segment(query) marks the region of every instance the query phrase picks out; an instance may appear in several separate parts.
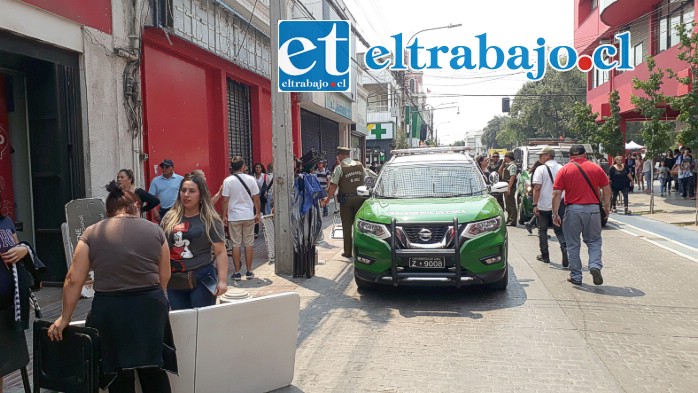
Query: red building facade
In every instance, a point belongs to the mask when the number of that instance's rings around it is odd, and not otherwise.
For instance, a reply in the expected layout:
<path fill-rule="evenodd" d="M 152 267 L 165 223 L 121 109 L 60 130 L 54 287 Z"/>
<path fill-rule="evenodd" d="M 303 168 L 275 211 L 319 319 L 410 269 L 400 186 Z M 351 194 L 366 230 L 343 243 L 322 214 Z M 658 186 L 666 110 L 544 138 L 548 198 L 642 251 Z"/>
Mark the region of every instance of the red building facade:
<path fill-rule="evenodd" d="M 143 34 L 143 51 L 142 74 L 144 110 L 144 145 L 149 157 L 145 164 L 145 172 L 148 182 L 161 173 L 157 165 L 165 158 L 173 159 L 177 173 L 185 173 L 194 169 L 201 169 L 206 173 L 209 186 L 215 189 L 229 173 L 229 161 L 231 152 L 242 151 L 251 168 L 253 162 L 262 162 L 265 166 L 272 161 L 272 121 L 270 80 L 235 64 L 174 35 L 166 36 L 164 30 L 157 28 L 146 28 Z M 299 108 L 297 100 L 293 100 L 293 133 L 294 146 L 300 146 Z"/>
<path fill-rule="evenodd" d="M 609 94 L 616 89 L 620 94 L 621 130 L 625 132 L 626 121 L 644 120 L 631 102 L 631 95 L 640 93 L 633 88 L 633 77 L 643 80 L 648 79 L 647 56 L 654 56 L 657 67 L 664 69 L 669 68 L 683 76 L 688 75 L 688 64 L 678 59 L 678 35 L 673 28 L 678 24 L 684 24 L 688 26 L 695 21 L 695 10 L 698 0 L 575 0 L 574 36 L 575 48 L 579 53 L 591 54 L 596 47 L 603 43 L 613 43 L 615 34 L 627 31 L 631 31 L 631 63 L 636 68 L 632 71 L 621 72 L 614 70 L 607 72 L 592 70 L 587 74 L 587 103 L 592 106 L 592 111 L 604 116 L 610 115 Z M 688 93 L 688 87 L 665 76 L 661 92 L 669 96 L 679 96 Z M 669 107 L 667 113 L 669 119 L 675 118 L 676 112 Z"/>

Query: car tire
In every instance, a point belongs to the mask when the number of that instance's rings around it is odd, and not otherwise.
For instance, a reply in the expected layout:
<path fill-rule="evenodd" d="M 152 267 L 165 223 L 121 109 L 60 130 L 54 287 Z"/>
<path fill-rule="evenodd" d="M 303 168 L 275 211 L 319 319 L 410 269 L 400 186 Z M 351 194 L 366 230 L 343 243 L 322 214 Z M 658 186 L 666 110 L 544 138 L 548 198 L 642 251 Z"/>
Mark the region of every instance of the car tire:
<path fill-rule="evenodd" d="M 360 292 L 373 289 L 376 288 L 376 284 L 372 282 L 363 280 L 356 276 L 356 273 L 355 275 L 355 282 L 357 286 L 357 290 Z"/>
<path fill-rule="evenodd" d="M 497 290 L 504 290 L 507 288 L 508 284 L 508 266 L 505 272 L 504 276 L 500 279 L 491 283 L 485 285 L 488 289 Z"/>

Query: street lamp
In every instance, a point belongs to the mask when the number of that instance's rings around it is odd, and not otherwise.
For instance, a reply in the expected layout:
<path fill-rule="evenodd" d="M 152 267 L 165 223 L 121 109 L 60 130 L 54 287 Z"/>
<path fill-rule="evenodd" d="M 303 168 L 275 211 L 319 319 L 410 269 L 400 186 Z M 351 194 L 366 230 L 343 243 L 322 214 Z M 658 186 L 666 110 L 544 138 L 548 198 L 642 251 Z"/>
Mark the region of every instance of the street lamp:
<path fill-rule="evenodd" d="M 454 28 L 462 26 L 462 24 L 452 24 L 444 26 L 435 27 L 423 29 L 418 31 L 411 36 L 407 41 L 408 44 L 419 34 L 423 32 L 428 31 Z M 410 110 L 410 116 L 408 129 L 409 135 L 409 147 L 412 147 L 413 130 L 412 129 L 412 120 L 411 108 Z"/>
<path fill-rule="evenodd" d="M 407 40 L 407 45 L 411 42 L 414 37 L 423 32 L 427 31 L 443 29 L 448 29 L 462 26 L 462 24 L 450 24 L 446 26 L 444 26 L 429 28 L 418 31 L 411 36 L 409 40 Z"/>
<path fill-rule="evenodd" d="M 439 146 L 438 139 L 438 127 L 443 124 L 447 124 L 451 122 L 449 121 L 445 121 L 443 122 L 439 122 L 436 127 L 435 130 L 435 142 L 437 147 Z"/>

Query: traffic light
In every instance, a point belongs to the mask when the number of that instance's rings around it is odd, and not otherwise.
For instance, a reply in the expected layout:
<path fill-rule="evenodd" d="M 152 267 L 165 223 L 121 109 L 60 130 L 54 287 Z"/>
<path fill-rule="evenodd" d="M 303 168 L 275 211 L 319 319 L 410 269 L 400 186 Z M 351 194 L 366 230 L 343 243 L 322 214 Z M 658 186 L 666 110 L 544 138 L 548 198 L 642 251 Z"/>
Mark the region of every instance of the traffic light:
<path fill-rule="evenodd" d="M 509 97 L 506 97 L 502 98 L 502 112 L 506 112 L 506 113 L 510 112 L 510 99 Z"/>

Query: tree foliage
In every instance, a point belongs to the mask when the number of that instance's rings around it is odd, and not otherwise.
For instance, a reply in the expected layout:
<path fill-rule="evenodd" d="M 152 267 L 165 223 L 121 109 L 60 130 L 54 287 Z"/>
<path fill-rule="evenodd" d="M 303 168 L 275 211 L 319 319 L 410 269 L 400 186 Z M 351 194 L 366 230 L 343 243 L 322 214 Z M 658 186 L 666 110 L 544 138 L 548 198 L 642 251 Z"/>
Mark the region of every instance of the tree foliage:
<path fill-rule="evenodd" d="M 677 58 L 688 63 L 689 70 L 688 74 L 682 77 L 668 68 L 667 72 L 671 78 L 675 79 L 679 82 L 690 87 L 689 92 L 683 96 L 677 97 L 673 97 L 670 101 L 672 107 L 680 112 L 676 119 L 684 123 L 678 135 L 678 142 L 686 146 L 698 146 L 698 33 L 694 31 L 694 24 L 691 24 L 690 31 L 685 24 L 678 24 L 677 29 L 679 36 L 679 53 Z"/>
<path fill-rule="evenodd" d="M 499 148 L 500 146 L 497 140 L 497 134 L 504 128 L 504 124 L 508 121 L 509 117 L 503 115 L 499 115 L 491 119 L 483 130 L 483 134 L 481 136 L 481 144 L 490 148 Z"/>
<path fill-rule="evenodd" d="M 643 81 L 634 76 L 633 83 L 634 88 L 641 91 L 644 96 L 631 95 L 631 101 L 640 112 L 648 119 L 643 125 L 642 132 L 644 144 L 650 157 L 660 154 L 670 147 L 670 132 L 673 128 L 672 123 L 666 121 L 666 104 L 669 99 L 660 92 L 661 87 L 665 73 L 661 68 L 657 68 L 653 57 L 648 57 L 647 64 L 649 75 L 648 80 Z"/>
<path fill-rule="evenodd" d="M 596 152 L 598 149 L 598 145 L 603 142 L 600 133 L 600 128 L 596 121 L 599 113 L 592 113 L 591 106 L 580 102 L 575 102 L 573 105 L 573 116 L 570 125 L 570 130 L 575 134 L 580 135 L 580 141 L 592 144 Z"/>
<path fill-rule="evenodd" d="M 625 144 L 624 137 L 620 129 L 621 120 L 619 103 L 620 99 L 619 94 L 617 90 L 613 90 L 609 96 L 610 116 L 604 116 L 603 119 L 604 123 L 599 127 L 600 135 L 600 142 L 604 148 L 604 151 L 614 157 L 625 153 Z"/>
<path fill-rule="evenodd" d="M 566 137 L 578 139 L 582 136 L 574 127 L 574 120 L 575 115 L 574 104 L 585 102 L 586 75 L 577 69 L 563 72 L 548 68 L 545 75 L 541 80 L 528 82 L 519 89 L 511 106 L 510 116 L 495 116 L 483 130 L 483 134 L 481 138 L 482 144 L 490 148 L 513 147 L 526 144 L 529 139 L 558 139 Z"/>

